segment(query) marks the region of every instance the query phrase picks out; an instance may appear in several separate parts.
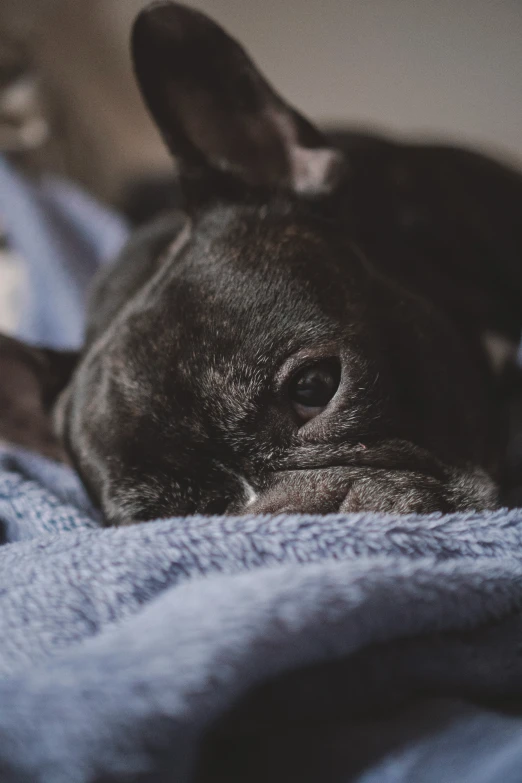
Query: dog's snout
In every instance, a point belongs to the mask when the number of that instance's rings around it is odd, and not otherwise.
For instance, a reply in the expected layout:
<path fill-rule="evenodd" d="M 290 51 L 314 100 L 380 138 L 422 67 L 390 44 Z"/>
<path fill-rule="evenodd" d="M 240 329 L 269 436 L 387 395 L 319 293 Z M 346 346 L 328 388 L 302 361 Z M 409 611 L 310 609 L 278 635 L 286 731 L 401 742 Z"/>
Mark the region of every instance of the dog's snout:
<path fill-rule="evenodd" d="M 205 473 L 201 471 L 197 479 L 192 482 L 192 490 L 189 497 L 184 497 L 183 501 L 191 505 L 191 510 L 182 513 L 193 513 L 207 515 L 239 515 L 249 513 L 251 508 L 255 506 L 259 499 L 259 490 L 255 488 L 251 480 L 221 463 L 216 463 Z M 178 477 L 176 482 L 177 486 L 187 485 L 187 482 L 181 482 Z"/>

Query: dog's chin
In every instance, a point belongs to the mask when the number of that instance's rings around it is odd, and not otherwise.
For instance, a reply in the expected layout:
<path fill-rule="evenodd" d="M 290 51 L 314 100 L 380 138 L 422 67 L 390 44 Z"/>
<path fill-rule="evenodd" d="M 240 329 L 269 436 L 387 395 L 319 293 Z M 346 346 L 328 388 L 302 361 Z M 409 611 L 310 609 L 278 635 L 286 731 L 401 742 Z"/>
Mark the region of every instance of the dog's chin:
<path fill-rule="evenodd" d="M 325 515 L 335 513 L 370 512 L 386 514 L 424 514 L 490 510 L 499 507 L 499 489 L 483 470 L 460 471 L 452 470 L 444 481 L 430 475 L 410 471 L 363 467 L 334 467 L 330 468 L 281 471 L 274 475 L 267 489 L 246 501 L 232 504 L 227 508 L 227 514 L 265 514 L 272 515 L 293 513 Z"/>

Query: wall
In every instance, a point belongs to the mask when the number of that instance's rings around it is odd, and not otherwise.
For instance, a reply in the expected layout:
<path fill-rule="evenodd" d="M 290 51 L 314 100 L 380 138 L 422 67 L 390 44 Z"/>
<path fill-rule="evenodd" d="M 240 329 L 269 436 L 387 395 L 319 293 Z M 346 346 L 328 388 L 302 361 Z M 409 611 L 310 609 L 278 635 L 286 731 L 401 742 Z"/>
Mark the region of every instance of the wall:
<path fill-rule="evenodd" d="M 305 0 L 201 0 L 194 5 L 212 15 L 245 44 L 269 78 L 296 106 L 323 122 L 344 121 L 381 126 L 408 133 L 424 133 L 461 139 L 516 155 L 522 161 L 522 0 Z M 123 58 L 126 54 L 126 31 L 137 8 L 146 4 L 137 0 L 106 0 L 105 5 Z"/>
<path fill-rule="evenodd" d="M 522 163 L 522 0 L 296 0 L 201 0 L 193 4 L 211 14 L 245 45 L 273 84 L 297 107 L 319 122 L 368 125 L 402 134 L 423 135 L 469 143 Z M 145 0 L 0 0 L 0 28 L 3 17 L 31 19 L 26 35 L 52 96 L 63 133 L 67 172 L 104 198 L 117 201 L 123 183 L 153 169 L 164 170 L 172 164 L 143 107 L 132 77 L 128 51 L 129 33 L 133 18 Z"/>

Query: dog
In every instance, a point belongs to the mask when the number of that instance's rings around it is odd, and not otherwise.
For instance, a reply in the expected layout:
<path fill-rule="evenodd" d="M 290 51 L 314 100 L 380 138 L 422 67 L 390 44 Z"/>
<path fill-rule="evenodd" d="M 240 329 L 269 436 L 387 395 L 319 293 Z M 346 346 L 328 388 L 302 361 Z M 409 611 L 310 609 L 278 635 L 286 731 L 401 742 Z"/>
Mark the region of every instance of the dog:
<path fill-rule="evenodd" d="M 24 345 L 5 336 L 0 344 L 2 436 L 74 466 L 108 524 L 124 524 L 175 515 L 344 512 L 423 513 L 495 508 L 502 500 L 510 375 L 522 326 L 522 177 L 518 172 L 476 153 L 447 147 L 399 142 L 370 135 L 346 134 L 340 147 L 283 100 L 259 72 L 241 46 L 206 15 L 173 2 L 160 2 L 143 9 L 133 26 L 132 49 L 135 72 L 145 102 L 176 161 L 185 205 L 138 231 L 118 260 L 96 280 L 90 299 L 85 347 L 76 355 Z"/>

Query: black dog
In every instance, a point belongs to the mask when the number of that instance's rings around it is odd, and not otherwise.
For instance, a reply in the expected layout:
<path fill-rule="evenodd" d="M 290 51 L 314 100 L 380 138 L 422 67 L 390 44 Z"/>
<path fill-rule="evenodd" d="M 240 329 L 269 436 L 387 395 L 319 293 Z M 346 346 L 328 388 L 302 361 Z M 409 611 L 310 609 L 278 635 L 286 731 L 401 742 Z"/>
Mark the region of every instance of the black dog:
<path fill-rule="evenodd" d="M 24 347 L 6 338 L 2 343 L 4 435 L 59 458 L 63 448 L 110 523 L 124 523 L 169 515 L 296 511 L 319 513 L 368 509 L 395 512 L 491 508 L 499 502 L 506 434 L 505 367 L 512 359 L 522 325 L 522 176 L 476 154 L 448 148 L 407 145 L 356 135 L 345 138 L 343 153 L 273 91 L 237 43 L 204 15 L 174 3 L 158 3 L 139 14 L 132 38 L 135 69 L 146 103 L 176 158 L 187 207 L 141 232 L 118 261 L 98 282 L 92 297 L 86 346 L 75 366 L 74 357 Z M 52 438 L 49 410 L 61 443 Z"/>

